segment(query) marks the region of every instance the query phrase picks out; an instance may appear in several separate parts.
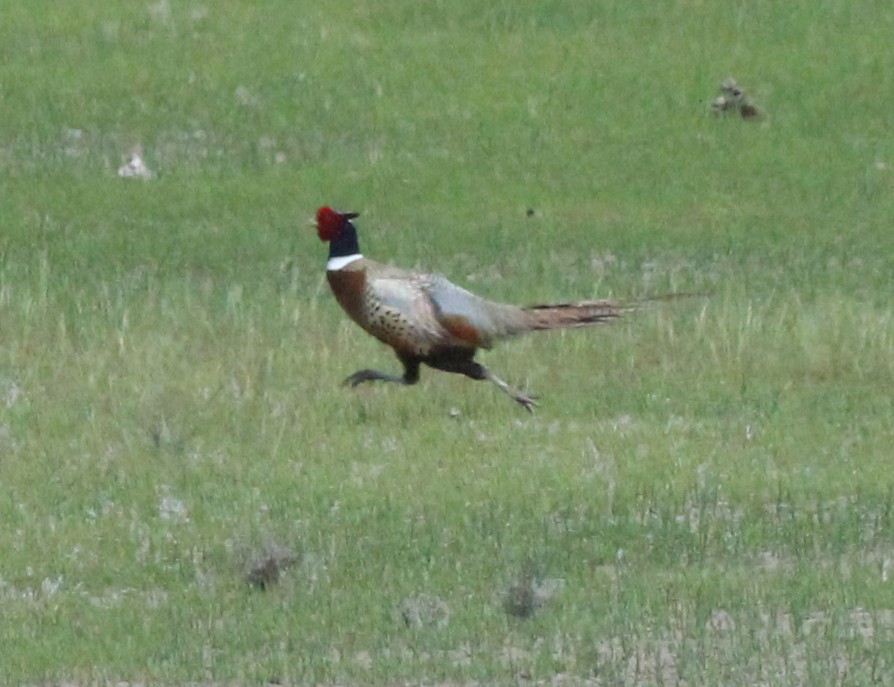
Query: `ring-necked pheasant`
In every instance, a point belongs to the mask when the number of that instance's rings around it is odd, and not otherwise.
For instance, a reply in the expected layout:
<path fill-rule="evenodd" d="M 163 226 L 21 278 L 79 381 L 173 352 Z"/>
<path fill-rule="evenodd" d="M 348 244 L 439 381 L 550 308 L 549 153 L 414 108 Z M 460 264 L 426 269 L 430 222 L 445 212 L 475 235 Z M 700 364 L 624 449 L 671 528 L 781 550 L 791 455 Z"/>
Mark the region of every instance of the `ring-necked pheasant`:
<path fill-rule="evenodd" d="M 487 301 L 453 284 L 442 276 L 394 268 L 367 259 L 360 252 L 356 228 L 351 222 L 359 213 L 336 211 L 325 205 L 316 212 L 316 226 L 320 240 L 330 243 L 327 278 L 336 299 L 349 316 L 367 332 L 394 349 L 405 370 L 401 377 L 369 369 L 358 370 L 344 381 L 352 386 L 378 380 L 409 385 L 418 382 L 420 363 L 442 371 L 462 374 L 474 380 L 489 380 L 530 412 L 535 403 L 533 398 L 514 389 L 473 359 L 478 348 L 490 348 L 496 340 L 526 332 L 598 324 L 616 319 L 628 309 L 606 301 L 595 301 L 522 307 Z"/>

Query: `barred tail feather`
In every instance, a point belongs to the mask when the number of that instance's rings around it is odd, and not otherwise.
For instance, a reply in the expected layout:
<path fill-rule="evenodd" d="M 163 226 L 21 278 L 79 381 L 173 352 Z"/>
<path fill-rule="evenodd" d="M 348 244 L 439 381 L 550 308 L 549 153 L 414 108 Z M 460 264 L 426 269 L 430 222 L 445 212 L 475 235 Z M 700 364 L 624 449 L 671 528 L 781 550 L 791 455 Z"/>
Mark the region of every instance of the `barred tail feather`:
<path fill-rule="evenodd" d="M 525 307 L 524 310 L 529 318 L 528 330 L 533 331 L 586 326 L 611 322 L 634 310 L 634 306 L 620 305 L 608 300 L 600 300 L 574 303 L 537 305 Z"/>

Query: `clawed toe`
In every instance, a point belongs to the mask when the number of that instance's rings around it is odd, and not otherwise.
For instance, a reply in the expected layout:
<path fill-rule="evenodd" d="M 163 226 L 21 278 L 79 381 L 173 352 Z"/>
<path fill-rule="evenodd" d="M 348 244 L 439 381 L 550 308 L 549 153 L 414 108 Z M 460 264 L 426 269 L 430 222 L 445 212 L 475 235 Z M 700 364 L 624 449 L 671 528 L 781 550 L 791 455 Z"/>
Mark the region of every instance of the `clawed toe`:
<path fill-rule="evenodd" d="M 537 406 L 536 400 L 536 396 L 525 394 L 508 385 L 507 383 L 485 368 L 482 368 L 483 374 L 483 379 L 487 379 L 493 383 L 502 391 L 508 395 L 521 406 L 530 413 L 533 413 L 533 408 Z"/>
<path fill-rule="evenodd" d="M 537 407 L 536 396 L 531 396 L 519 393 L 517 393 L 512 396 L 514 400 L 526 410 L 533 415 L 533 409 Z"/>

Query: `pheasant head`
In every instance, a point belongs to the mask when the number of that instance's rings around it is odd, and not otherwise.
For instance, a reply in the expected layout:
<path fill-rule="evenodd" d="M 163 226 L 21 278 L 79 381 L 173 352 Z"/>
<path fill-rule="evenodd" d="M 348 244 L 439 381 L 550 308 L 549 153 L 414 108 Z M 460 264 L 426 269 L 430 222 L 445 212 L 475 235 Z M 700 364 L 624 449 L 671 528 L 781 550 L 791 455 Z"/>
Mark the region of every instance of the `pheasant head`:
<path fill-rule="evenodd" d="M 351 221 L 360 215 L 355 212 L 339 212 L 328 206 L 321 206 L 316 213 L 316 226 L 318 235 L 321 241 L 330 243 L 329 257 L 330 263 L 335 260 L 356 256 L 360 257 L 360 252 L 356 229 Z"/>

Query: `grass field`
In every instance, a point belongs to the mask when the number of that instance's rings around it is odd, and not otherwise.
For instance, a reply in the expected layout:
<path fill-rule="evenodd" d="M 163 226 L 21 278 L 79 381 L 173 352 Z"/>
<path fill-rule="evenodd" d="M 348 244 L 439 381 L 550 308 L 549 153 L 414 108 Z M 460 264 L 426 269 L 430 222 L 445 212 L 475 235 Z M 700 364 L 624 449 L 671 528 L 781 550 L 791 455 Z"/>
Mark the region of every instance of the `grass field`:
<path fill-rule="evenodd" d="M 894 141 L 892 137 L 894 4 L 878 2 L 533 2 L 181 2 L 119 3 L 30 1 L 4 4 L 0 40 L 0 683 L 36 685 L 436 684 L 743 685 L 894 685 L 894 309 Z M 321 275 L 326 252 L 306 222 L 323 203 L 357 211 L 364 253 L 402 266 L 433 269 L 491 299 L 522 303 L 603 297 L 634 299 L 678 290 L 711 296 L 655 304 L 612 327 L 520 338 L 482 356 L 495 372 L 541 397 L 532 417 L 487 385 L 426 370 L 418 387 L 344 389 L 339 382 L 360 366 L 399 369 L 391 353 L 346 320 Z M 758 122 L 710 114 L 719 82 L 732 74 L 765 114 Z M 115 171 L 135 144 L 157 176 L 149 181 L 118 179 Z"/>

